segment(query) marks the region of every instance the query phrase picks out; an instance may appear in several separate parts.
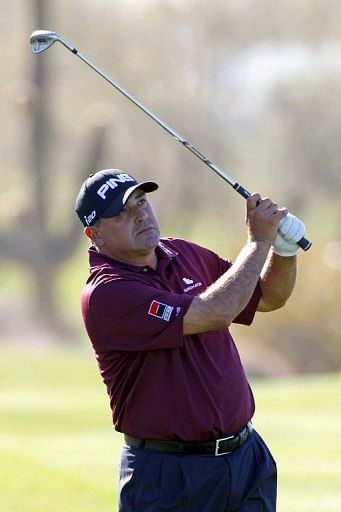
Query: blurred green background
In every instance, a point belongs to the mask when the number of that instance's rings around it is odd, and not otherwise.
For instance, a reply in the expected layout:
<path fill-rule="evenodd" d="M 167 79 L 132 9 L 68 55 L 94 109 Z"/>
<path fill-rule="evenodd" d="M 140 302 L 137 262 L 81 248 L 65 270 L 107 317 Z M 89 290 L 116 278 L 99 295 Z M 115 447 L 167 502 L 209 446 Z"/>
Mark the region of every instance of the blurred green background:
<path fill-rule="evenodd" d="M 340 425 L 340 349 L 341 243 L 340 223 L 341 149 L 339 138 L 341 67 L 341 3 L 336 0 L 230 0 L 118 0 L 111 2 L 100 0 L 15 0 L 2 6 L 0 19 L 1 93 L 0 175 L 2 179 L 0 210 L 0 274 L 1 410 L 2 510 L 105 510 L 112 501 L 120 438 L 112 433 L 109 408 L 80 317 L 79 296 L 87 271 L 87 242 L 72 208 L 81 183 L 94 170 L 116 167 L 129 171 L 139 179 L 157 179 L 161 188 L 152 198 L 164 235 L 188 238 L 233 259 L 245 241 L 244 202 L 228 185 L 59 44 L 40 55 L 33 55 L 28 38 L 36 28 L 60 32 L 97 65 L 251 191 L 258 191 L 286 206 L 304 221 L 314 247 L 298 256 L 300 268 L 296 290 L 284 310 L 257 317 L 252 328 L 232 328 L 247 371 L 255 384 L 258 406 L 257 421 L 270 440 L 283 472 L 280 482 L 280 510 L 312 510 L 313 500 L 324 499 L 314 510 L 340 510 Z M 62 489 L 69 506 L 60 504 Z"/>

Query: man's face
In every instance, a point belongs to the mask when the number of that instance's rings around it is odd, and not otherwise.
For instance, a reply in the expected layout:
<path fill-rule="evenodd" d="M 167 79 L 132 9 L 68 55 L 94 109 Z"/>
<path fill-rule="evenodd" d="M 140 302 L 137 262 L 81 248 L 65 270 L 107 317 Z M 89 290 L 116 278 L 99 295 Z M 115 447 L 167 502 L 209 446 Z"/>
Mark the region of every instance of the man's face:
<path fill-rule="evenodd" d="M 91 228 L 92 233 L 92 237 L 101 252 L 117 259 L 139 265 L 146 264 L 146 258 L 154 253 L 155 248 L 159 242 L 160 234 L 159 224 L 152 206 L 148 200 L 144 191 L 140 189 L 136 189 L 131 195 L 125 205 L 122 211 L 116 216 L 108 218 L 101 218 L 99 223 Z"/>

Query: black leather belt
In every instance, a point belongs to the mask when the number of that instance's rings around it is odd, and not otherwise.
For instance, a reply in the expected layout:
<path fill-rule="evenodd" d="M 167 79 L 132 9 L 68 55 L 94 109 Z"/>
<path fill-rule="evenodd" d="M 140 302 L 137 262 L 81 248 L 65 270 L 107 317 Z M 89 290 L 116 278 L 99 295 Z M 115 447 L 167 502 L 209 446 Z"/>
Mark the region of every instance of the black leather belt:
<path fill-rule="evenodd" d="M 174 441 L 152 440 L 144 440 L 135 438 L 125 434 L 124 436 L 126 444 L 131 447 L 136 447 L 145 450 L 163 452 L 190 454 L 223 455 L 232 452 L 244 444 L 244 443 L 251 435 L 253 428 L 250 421 L 239 433 L 212 441 L 200 442 L 182 442 Z"/>

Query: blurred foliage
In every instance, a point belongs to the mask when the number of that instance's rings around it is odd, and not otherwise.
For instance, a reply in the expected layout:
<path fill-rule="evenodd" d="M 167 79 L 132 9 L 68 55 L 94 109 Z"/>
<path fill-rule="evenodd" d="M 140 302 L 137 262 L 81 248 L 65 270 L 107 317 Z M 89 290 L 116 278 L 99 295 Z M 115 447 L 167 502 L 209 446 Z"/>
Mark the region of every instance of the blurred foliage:
<path fill-rule="evenodd" d="M 253 372 L 278 372 L 332 370 L 341 366 L 339 303 L 341 290 L 340 173 L 341 150 L 337 129 L 340 116 L 341 3 L 336 0 L 256 0 L 166 0 L 162 1 L 142 0 L 88 0 L 71 2 L 51 0 L 15 0 L 3 7 L 0 22 L 2 73 L 0 77 L 0 112 L 3 119 L 0 144 L 2 187 L 0 209 L 1 338 L 35 340 L 64 339 L 65 334 L 48 332 L 50 313 L 36 314 L 43 305 L 31 297 L 35 286 L 39 298 L 39 284 L 51 280 L 52 308 L 60 313 L 55 318 L 69 325 L 74 339 L 85 338 L 79 311 L 79 294 L 87 269 L 85 239 L 79 243 L 73 206 L 83 176 L 98 168 L 115 167 L 130 171 L 139 178 L 154 178 L 160 183 L 160 191 L 152 197 L 163 227 L 163 234 L 189 238 L 233 258 L 245 240 L 243 200 L 203 164 L 59 44 L 39 56 L 32 54 L 28 38 L 35 29 L 50 29 L 61 33 L 85 55 L 247 188 L 273 197 L 303 219 L 314 245 L 307 254 L 300 254 L 300 272 L 296 291 L 284 310 L 268 315 L 260 315 L 252 329 L 236 327 L 236 337 Z M 33 133 L 38 101 L 45 101 L 49 123 L 41 138 L 43 142 L 44 197 L 42 210 L 36 203 Z M 15 244 L 31 258 L 18 260 L 6 252 L 6 246 Z M 43 86 L 36 81 L 37 58 L 45 69 Z M 45 255 L 41 248 L 47 239 L 55 241 Z M 45 226 L 41 243 L 35 238 L 39 225 Z M 96 142 L 95 138 L 105 128 L 106 138 Z M 36 26 L 43 10 L 45 26 Z"/>

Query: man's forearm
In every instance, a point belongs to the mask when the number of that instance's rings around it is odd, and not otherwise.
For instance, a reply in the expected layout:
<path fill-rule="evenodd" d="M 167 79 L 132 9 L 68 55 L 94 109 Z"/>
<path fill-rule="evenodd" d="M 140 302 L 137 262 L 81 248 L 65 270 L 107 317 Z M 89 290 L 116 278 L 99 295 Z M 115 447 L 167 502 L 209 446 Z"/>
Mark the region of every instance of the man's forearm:
<path fill-rule="evenodd" d="M 271 311 L 282 307 L 290 296 L 293 290 L 295 284 L 297 272 L 297 260 L 296 256 L 288 257 L 281 257 L 271 251 L 262 271 L 261 274 L 260 284 L 262 293 L 262 297 L 258 309 L 260 311 Z"/>
<path fill-rule="evenodd" d="M 184 318 L 184 333 L 189 334 L 222 328 L 226 328 L 245 307 L 249 301 L 256 286 L 265 263 L 270 247 L 270 243 L 263 241 L 250 242 L 243 248 L 235 262 L 229 270 L 197 297 L 195 297 L 189 309 Z"/>
<path fill-rule="evenodd" d="M 224 274 L 203 293 L 194 298 L 184 317 L 183 334 L 193 334 L 227 327 L 245 307 L 249 301 L 264 268 L 271 246 L 275 240 L 280 222 L 288 213 L 286 208 L 281 208 L 269 198 L 262 199 L 259 193 L 254 193 L 249 196 L 246 202 L 246 221 L 248 229 L 248 242 L 239 255 L 236 261 L 228 271 Z M 264 294 L 270 296 L 270 290 L 268 285 L 272 284 L 274 274 L 278 273 L 281 277 L 281 265 L 274 258 L 274 271 L 268 267 L 269 271 L 263 274 Z M 278 299 L 278 292 L 271 294 L 271 300 Z M 279 297 L 286 296 L 282 292 Z"/>

